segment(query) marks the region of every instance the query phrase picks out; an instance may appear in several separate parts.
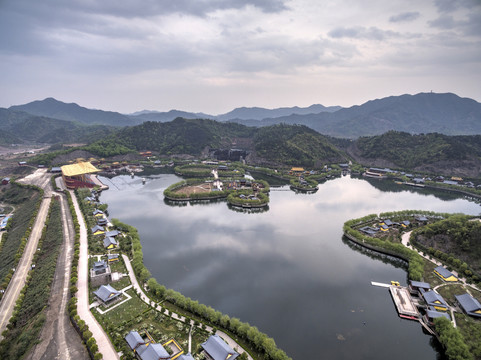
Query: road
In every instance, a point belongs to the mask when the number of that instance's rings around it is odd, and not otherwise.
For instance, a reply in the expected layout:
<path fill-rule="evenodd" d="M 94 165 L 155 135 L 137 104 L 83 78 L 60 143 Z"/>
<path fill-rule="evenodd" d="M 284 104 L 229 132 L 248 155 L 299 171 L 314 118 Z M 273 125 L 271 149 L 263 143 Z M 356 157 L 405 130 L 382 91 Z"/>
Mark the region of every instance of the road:
<path fill-rule="evenodd" d="M 89 307 L 88 268 L 88 242 L 86 225 L 77 200 L 73 191 L 69 190 L 72 196 L 73 203 L 80 227 L 80 252 L 78 270 L 78 294 L 77 292 L 78 303 L 77 312 L 81 319 L 85 321 L 93 335 L 97 343 L 100 352 L 103 356 L 103 360 L 119 359 L 119 357 L 107 335 L 90 311 Z"/>
<path fill-rule="evenodd" d="M 67 305 L 69 298 L 69 283 L 73 253 L 73 247 L 75 238 L 73 222 L 65 195 L 61 195 L 60 199 L 64 240 L 58 258 L 50 295 L 48 306 L 46 313 L 46 321 L 40 335 L 40 343 L 35 346 L 26 358 L 26 360 L 48 360 L 52 359 L 65 360 L 89 360 L 90 358 L 86 349 L 75 329 L 72 326 L 67 311 Z"/>
<path fill-rule="evenodd" d="M 25 249 L 14 274 L 0 304 L 0 341 L 2 338 L 1 333 L 5 330 L 13 311 L 15 304 L 22 289 L 24 287 L 26 278 L 30 269 L 33 256 L 37 248 L 38 242 L 41 236 L 51 200 L 51 197 L 48 196 L 43 198 L 35 221 L 29 238 L 26 245 Z"/>
<path fill-rule="evenodd" d="M 85 360 L 89 359 L 88 354 L 79 336 L 71 325 L 66 309 L 68 298 L 68 293 L 71 262 L 73 255 L 74 230 L 68 205 L 64 197 L 61 197 L 62 217 L 64 232 L 64 240 L 57 264 L 46 314 L 46 321 L 39 338 L 40 342 L 31 350 L 25 359 L 67 359 L 74 359 Z M 38 245 L 38 240 L 43 229 L 51 200 L 52 192 L 50 180 L 51 176 L 45 169 L 39 169 L 18 182 L 35 185 L 44 188 L 44 198 L 25 250 L 20 262 L 25 264 L 18 267 L 11 284 L 15 284 L 10 293 L 10 287 L 5 295 L 11 298 L 8 302 L 2 302 L 1 318 L 3 331 L 3 325 L 10 317 L 19 292 L 25 283 L 25 276 L 20 276 L 23 268 L 28 273 L 33 255 Z"/>

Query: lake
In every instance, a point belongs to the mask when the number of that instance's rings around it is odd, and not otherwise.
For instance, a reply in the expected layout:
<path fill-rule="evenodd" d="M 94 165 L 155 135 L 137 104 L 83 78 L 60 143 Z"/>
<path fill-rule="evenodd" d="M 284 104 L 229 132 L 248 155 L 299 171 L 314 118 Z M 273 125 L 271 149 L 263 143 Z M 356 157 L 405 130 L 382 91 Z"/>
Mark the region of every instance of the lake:
<path fill-rule="evenodd" d="M 145 186 L 139 177 L 119 176 L 112 179 L 100 178 L 111 188 L 101 194 L 101 201 L 109 204 L 109 215 L 137 228 L 141 238 L 145 264 L 158 282 L 206 305 L 257 327 L 275 340 L 278 346 L 294 359 L 440 359 L 432 337 L 424 334 L 419 323 L 399 318 L 387 289 L 371 286 L 371 281 L 389 283 L 392 279 L 406 285 L 407 276 L 403 263 L 360 250 L 342 238 L 342 226 L 346 220 L 384 211 L 412 209 L 479 214 L 481 209 L 478 204 L 443 193 L 434 195 L 428 191 L 408 188 L 379 180 L 369 181 L 344 177 L 321 184 L 316 194 L 295 194 L 287 186 L 271 189 L 269 211 L 257 213 L 244 213 L 229 209 L 225 201 L 196 203 L 172 206 L 164 202 L 163 193 L 166 187 L 182 179 L 174 175 L 165 174 L 148 177 Z"/>

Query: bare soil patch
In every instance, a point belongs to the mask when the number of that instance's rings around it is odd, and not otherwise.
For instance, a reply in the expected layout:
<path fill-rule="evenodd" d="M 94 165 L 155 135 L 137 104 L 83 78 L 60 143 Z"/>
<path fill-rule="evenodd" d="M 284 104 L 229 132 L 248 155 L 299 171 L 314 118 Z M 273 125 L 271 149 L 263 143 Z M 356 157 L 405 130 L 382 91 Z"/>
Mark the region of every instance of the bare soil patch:
<path fill-rule="evenodd" d="M 175 193 L 184 194 L 203 193 L 210 192 L 211 190 L 211 184 L 209 183 L 205 183 L 201 184 L 192 186 L 186 186 L 179 189 L 175 191 Z"/>

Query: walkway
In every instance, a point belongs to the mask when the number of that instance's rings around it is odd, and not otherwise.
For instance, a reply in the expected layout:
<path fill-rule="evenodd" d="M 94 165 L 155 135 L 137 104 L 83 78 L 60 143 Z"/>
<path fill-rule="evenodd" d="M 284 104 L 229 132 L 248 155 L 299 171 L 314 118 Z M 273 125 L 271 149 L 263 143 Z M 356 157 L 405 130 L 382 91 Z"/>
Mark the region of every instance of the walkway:
<path fill-rule="evenodd" d="M 408 245 L 410 237 L 412 231 L 403 234 L 401 238 L 402 244 L 408 248 L 417 252 L 421 256 L 425 259 L 439 266 L 444 266 L 442 263 L 435 259 L 429 258 L 429 256 L 423 254 L 411 245 Z M 479 291 L 480 291 L 475 285 L 467 284 L 465 278 L 459 277 L 457 272 L 453 271 L 452 273 L 456 276 L 461 284 L 465 287 L 470 287 Z M 454 315 L 454 308 L 448 305 L 451 316 L 453 327 L 457 327 L 456 321 Z M 451 283 L 443 283 L 433 288 L 433 291 L 436 291 L 440 287 L 444 286 L 451 285 Z M 453 284 L 458 284 L 457 282 Z"/>
<path fill-rule="evenodd" d="M 408 244 L 412 231 L 403 234 L 401 240 L 402 238 L 402 244 L 408 248 L 415 251 L 421 256 L 427 260 L 437 265 L 438 266 L 444 266 L 442 263 L 435 259 L 429 258 L 429 256 L 423 254 L 415 248 L 412 245 Z M 470 287 L 476 290 L 481 291 L 477 286 L 471 284 L 467 284 L 465 278 L 459 277 L 458 273 L 456 271 L 452 271 L 452 272 L 458 279 L 463 285 Z M 442 284 L 445 285 L 449 285 L 447 284 Z"/>
<path fill-rule="evenodd" d="M 134 288 L 139 295 L 141 299 L 145 302 L 150 305 L 152 301 L 144 292 L 140 286 L 135 276 L 132 266 L 128 257 L 124 254 L 121 255 L 128 271 L 129 277 Z M 246 353 L 249 360 L 253 360 L 249 353 L 247 353 L 237 342 L 224 332 L 217 330 L 215 333 L 228 343 L 231 348 L 236 350 L 239 354 Z M 185 323 L 186 321 L 185 317 L 172 312 L 170 312 L 170 316 L 175 319 Z M 206 325 L 205 331 L 212 332 L 213 328 Z M 162 307 L 158 304 L 155 308 L 157 311 L 162 312 Z M 189 344 L 191 344 L 191 331 L 189 331 Z M 191 329 L 194 324 L 194 320 L 190 320 Z M 166 308 L 163 312 L 166 316 L 168 311 Z M 189 353 L 190 351 L 190 345 L 189 347 Z"/>
<path fill-rule="evenodd" d="M 80 252 L 78 270 L 78 294 L 77 292 L 78 304 L 77 311 L 80 318 L 85 321 L 93 335 L 97 343 L 100 352 L 103 356 L 103 360 L 119 359 L 119 356 L 115 350 L 106 333 L 89 310 L 88 264 L 88 242 L 86 225 L 77 200 L 73 191 L 69 190 L 72 197 L 73 203 L 80 227 Z"/>
<path fill-rule="evenodd" d="M 25 249 L 12 278 L 8 286 L 0 304 L 0 340 L 3 339 L 2 333 L 6 328 L 12 315 L 15 304 L 21 291 L 25 284 L 26 278 L 30 269 L 33 256 L 37 248 L 38 242 L 41 236 L 44 226 L 51 200 L 51 197 L 44 197 L 42 201 L 33 227 Z"/>

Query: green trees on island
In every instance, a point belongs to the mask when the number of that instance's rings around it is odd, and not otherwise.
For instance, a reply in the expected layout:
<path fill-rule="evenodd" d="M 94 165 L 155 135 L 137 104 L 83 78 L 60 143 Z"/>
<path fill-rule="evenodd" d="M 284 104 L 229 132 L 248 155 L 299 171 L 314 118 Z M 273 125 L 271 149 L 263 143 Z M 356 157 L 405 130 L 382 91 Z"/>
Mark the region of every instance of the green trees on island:
<path fill-rule="evenodd" d="M 434 319 L 434 326 L 436 331 L 439 335 L 439 339 L 445 350 L 445 354 L 449 360 L 473 360 L 474 358 L 465 342 L 463 337 L 459 330 L 453 327 L 450 321 L 443 317 Z"/>

